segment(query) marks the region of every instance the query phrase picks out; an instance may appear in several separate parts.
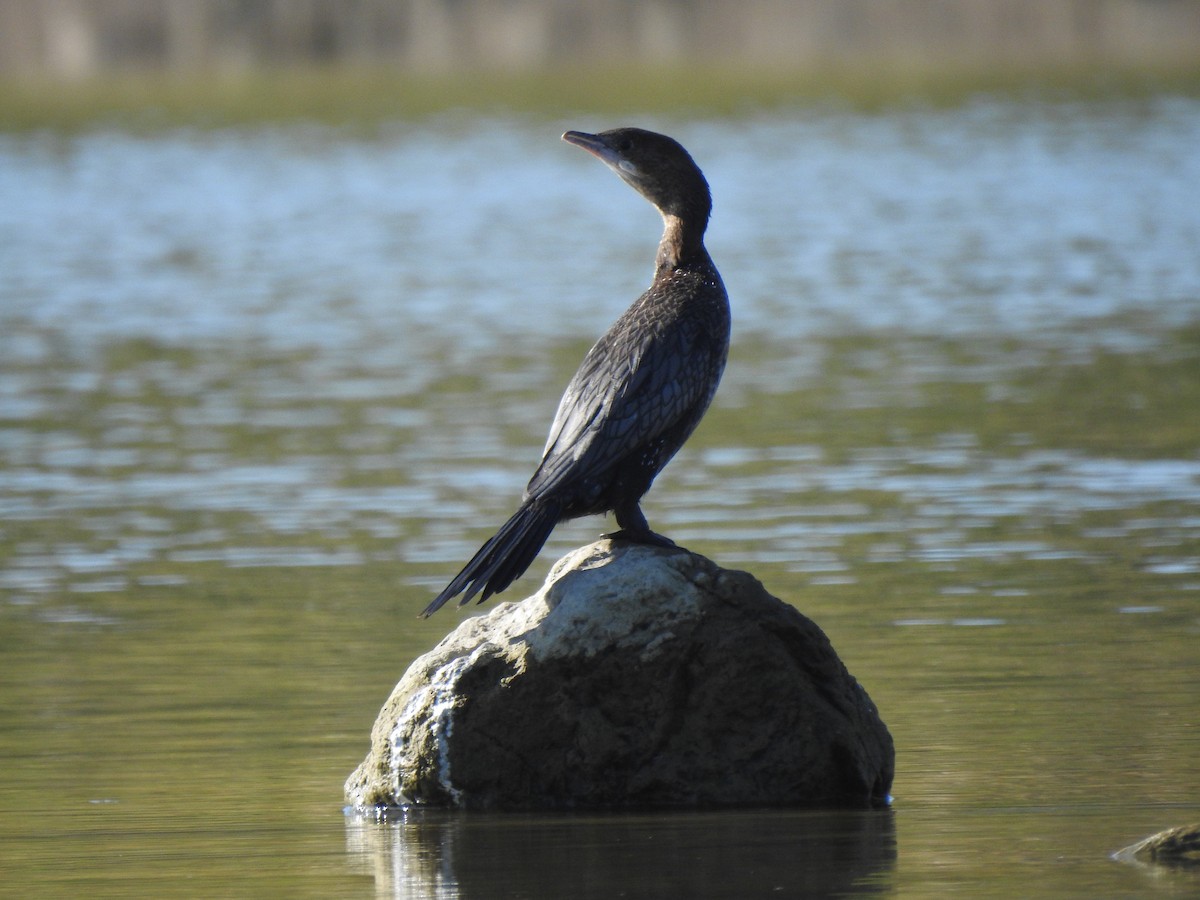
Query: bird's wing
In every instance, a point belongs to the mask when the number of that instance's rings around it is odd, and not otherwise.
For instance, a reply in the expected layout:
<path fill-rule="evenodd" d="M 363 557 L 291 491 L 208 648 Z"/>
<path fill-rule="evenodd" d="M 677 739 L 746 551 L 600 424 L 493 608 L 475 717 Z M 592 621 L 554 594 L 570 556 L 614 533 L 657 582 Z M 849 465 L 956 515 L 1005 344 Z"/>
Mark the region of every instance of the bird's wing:
<path fill-rule="evenodd" d="M 709 388 L 707 378 L 688 377 L 693 367 L 711 366 L 700 330 L 678 327 L 656 328 L 649 322 L 625 321 L 626 316 L 636 316 L 637 303 L 590 350 L 565 391 L 549 433 L 542 463 L 528 485 L 527 496 L 542 496 L 565 483 L 586 478 L 599 473 L 675 425 L 686 412 L 705 398 L 700 395 Z"/>

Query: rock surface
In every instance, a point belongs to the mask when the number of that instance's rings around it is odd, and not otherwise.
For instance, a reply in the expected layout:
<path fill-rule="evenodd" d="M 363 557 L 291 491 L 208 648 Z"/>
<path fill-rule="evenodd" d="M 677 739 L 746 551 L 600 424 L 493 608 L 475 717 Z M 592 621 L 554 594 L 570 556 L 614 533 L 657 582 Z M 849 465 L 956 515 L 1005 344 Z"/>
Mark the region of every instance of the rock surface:
<path fill-rule="evenodd" d="M 752 575 L 723 569 L 689 551 L 604 541 L 579 549 L 558 562 L 540 591 L 520 603 L 500 604 L 488 614 L 466 620 L 431 651 L 414 661 L 383 708 L 372 731 L 372 751 L 346 782 L 346 800 L 354 808 L 414 805 L 475 809 L 571 809 L 815 805 L 867 808 L 886 804 L 895 762 L 892 739 L 867 694 L 846 670 L 821 629 L 793 608 L 768 594 Z"/>
<path fill-rule="evenodd" d="M 1126 862 L 1163 865 L 1173 867 L 1200 868 L 1200 822 L 1190 825 L 1169 829 L 1151 836 L 1114 854 L 1114 858 Z"/>

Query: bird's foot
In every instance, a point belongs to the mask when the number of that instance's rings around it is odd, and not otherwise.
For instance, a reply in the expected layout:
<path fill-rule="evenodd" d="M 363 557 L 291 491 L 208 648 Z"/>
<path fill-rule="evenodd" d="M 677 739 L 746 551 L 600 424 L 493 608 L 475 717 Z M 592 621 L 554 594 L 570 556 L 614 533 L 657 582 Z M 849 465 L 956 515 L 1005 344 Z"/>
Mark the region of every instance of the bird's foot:
<path fill-rule="evenodd" d="M 618 531 L 604 534 L 600 537 L 614 541 L 624 541 L 668 548 L 677 548 L 675 542 L 668 538 L 647 529 L 643 530 L 634 530 L 625 528 Z"/>

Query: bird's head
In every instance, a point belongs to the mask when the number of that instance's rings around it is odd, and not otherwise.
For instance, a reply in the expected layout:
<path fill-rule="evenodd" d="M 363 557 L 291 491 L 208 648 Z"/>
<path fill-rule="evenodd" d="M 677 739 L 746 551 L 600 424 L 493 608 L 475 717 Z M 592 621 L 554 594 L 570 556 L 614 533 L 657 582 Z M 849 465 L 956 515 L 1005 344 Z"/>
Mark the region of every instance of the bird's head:
<path fill-rule="evenodd" d="M 708 185 L 701 171 L 684 148 L 670 137 L 640 128 L 624 127 L 595 134 L 573 131 L 563 133 L 563 140 L 587 150 L 602 161 L 653 204 L 664 215 L 689 220 L 693 227 L 699 225 L 702 231 L 711 210 L 711 199 Z"/>

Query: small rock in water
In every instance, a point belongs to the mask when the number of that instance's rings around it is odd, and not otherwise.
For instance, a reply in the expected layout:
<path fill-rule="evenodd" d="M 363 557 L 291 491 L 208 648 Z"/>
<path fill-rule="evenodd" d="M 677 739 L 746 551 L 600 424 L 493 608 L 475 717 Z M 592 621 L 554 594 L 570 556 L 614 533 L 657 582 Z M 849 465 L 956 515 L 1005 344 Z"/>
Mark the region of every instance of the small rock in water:
<path fill-rule="evenodd" d="M 1114 854 L 1114 858 L 1127 862 L 1152 863 L 1167 866 L 1200 867 L 1200 823 L 1169 829 L 1151 836 Z"/>
<path fill-rule="evenodd" d="M 358 809 L 410 805 L 474 809 L 574 809 L 813 805 L 865 808 L 886 805 L 894 768 L 894 743 L 869 696 L 843 666 L 824 633 L 798 611 L 772 596 L 749 573 L 730 571 L 687 551 L 603 540 L 569 554 L 555 566 L 542 589 L 522 602 L 501 604 L 485 616 L 470 618 L 409 667 L 373 726 L 371 752 L 346 783 L 346 802 Z"/>

